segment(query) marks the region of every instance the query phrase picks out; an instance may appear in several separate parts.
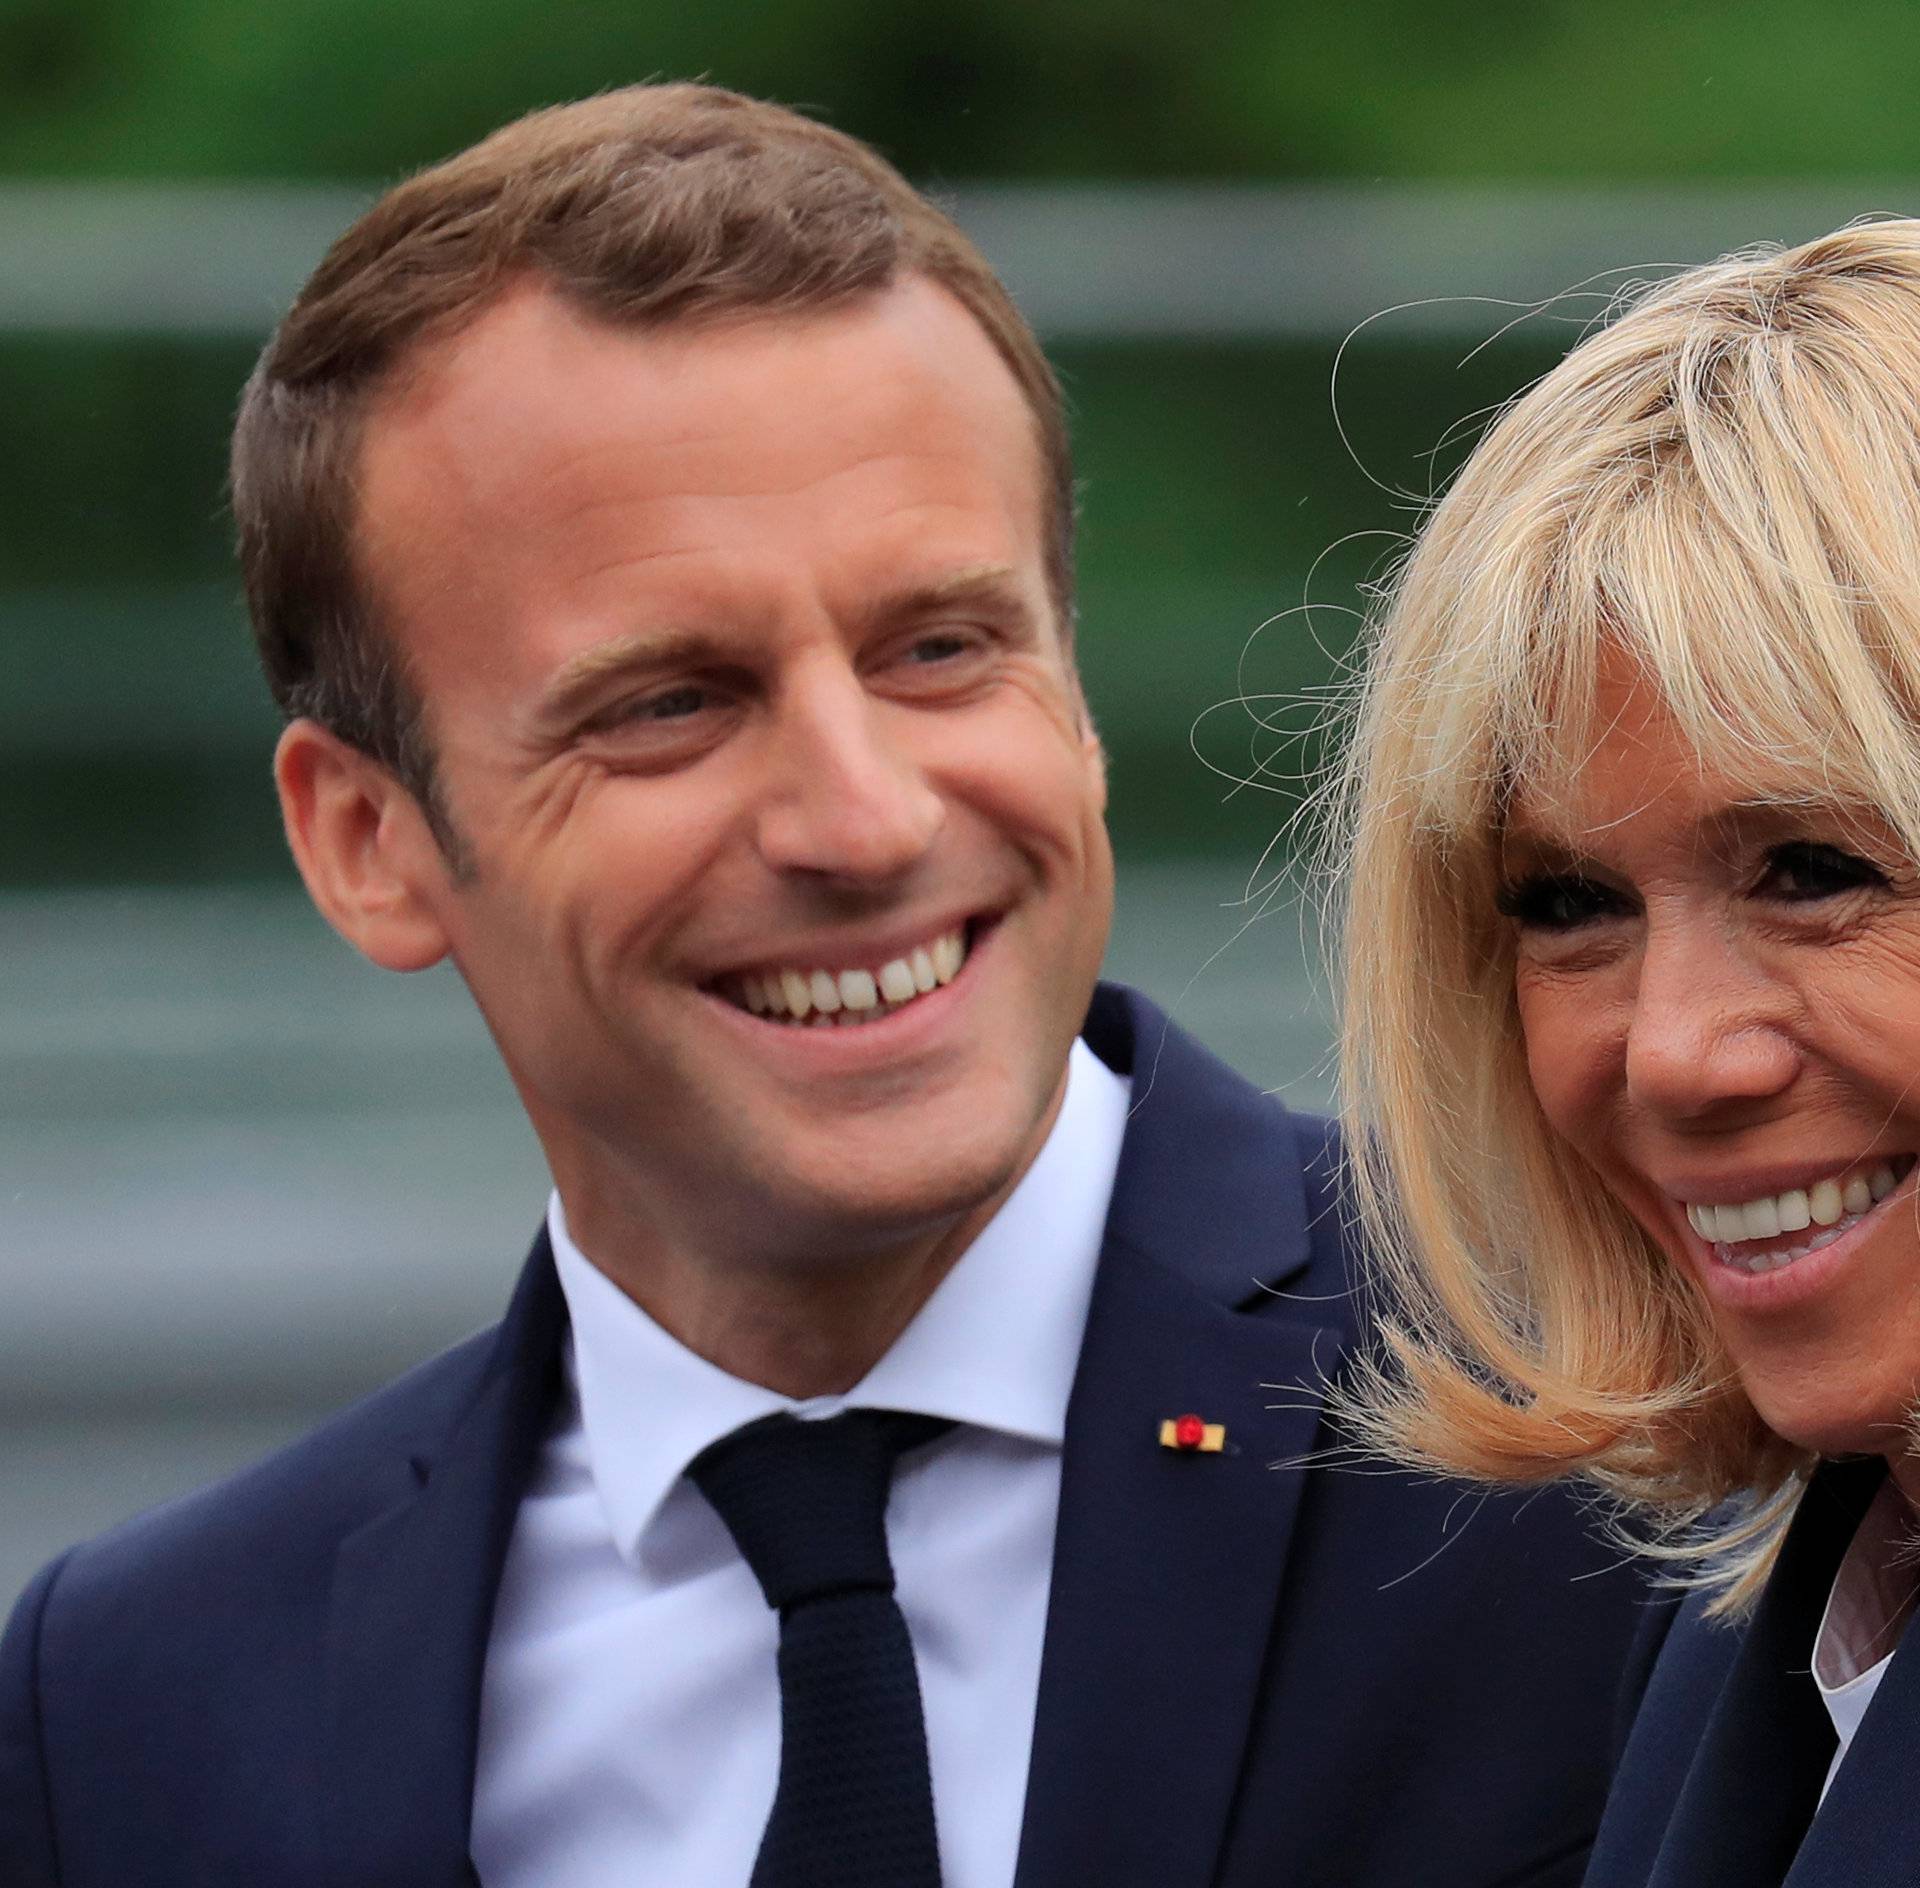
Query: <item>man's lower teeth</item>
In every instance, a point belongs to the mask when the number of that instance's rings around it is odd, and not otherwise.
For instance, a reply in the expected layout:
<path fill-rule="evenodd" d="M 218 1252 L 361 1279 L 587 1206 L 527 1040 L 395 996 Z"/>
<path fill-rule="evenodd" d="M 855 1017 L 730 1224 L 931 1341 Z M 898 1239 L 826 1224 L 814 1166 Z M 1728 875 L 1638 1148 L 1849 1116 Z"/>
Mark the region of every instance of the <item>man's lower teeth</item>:
<path fill-rule="evenodd" d="M 855 1027 L 882 1019 L 908 1006 L 914 999 L 908 999 L 900 1003 L 882 1003 L 860 1010 L 842 1009 L 833 1013 L 814 1012 L 804 1018 L 796 1019 L 791 1016 L 767 1017 L 762 1019 L 789 1027 L 818 1028 Z"/>

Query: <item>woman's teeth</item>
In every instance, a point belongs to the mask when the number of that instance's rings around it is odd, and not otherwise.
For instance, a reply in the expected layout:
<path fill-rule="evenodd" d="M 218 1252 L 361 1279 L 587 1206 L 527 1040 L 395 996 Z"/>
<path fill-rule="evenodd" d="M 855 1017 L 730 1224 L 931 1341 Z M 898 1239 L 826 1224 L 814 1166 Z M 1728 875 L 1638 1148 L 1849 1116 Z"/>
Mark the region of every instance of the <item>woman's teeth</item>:
<path fill-rule="evenodd" d="M 1736 1269 L 1757 1273 L 1780 1268 L 1834 1241 L 1862 1219 L 1904 1179 L 1915 1163 L 1915 1155 L 1903 1155 L 1820 1180 L 1812 1186 L 1735 1204 L 1686 1204 L 1688 1220 L 1697 1234 L 1713 1244 L 1715 1259 Z M 1809 1235 L 1803 1240 L 1782 1239 L 1801 1232 Z"/>
<path fill-rule="evenodd" d="M 957 928 L 910 952 L 876 967 L 839 970 L 792 968 L 747 974 L 733 980 L 724 991 L 732 1001 L 755 1014 L 792 1025 L 839 1026 L 876 1021 L 953 979 L 967 958 L 965 931 Z"/>

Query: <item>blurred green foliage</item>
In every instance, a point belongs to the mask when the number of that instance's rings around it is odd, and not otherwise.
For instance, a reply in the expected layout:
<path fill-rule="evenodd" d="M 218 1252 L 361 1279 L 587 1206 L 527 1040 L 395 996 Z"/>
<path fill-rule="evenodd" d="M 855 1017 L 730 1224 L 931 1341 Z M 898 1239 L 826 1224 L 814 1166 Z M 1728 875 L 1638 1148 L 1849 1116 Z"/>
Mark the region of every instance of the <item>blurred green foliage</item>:
<path fill-rule="evenodd" d="M 284 0 L 5 0 L 0 5 L 0 170 L 28 174 L 386 177 L 454 149 L 529 107 L 639 78 L 698 76 L 817 108 L 926 179 L 1028 175 L 1505 177 L 1872 176 L 1920 169 L 1914 18 L 1907 0 L 1478 0 L 1470 7 L 1439 0 L 1203 0 L 1173 8 L 1158 0 L 664 0 L 629 8 L 584 0 Z"/>
<path fill-rule="evenodd" d="M 576 0 L 283 0 L 0 0 L 0 176 L 294 178 L 376 183 L 453 150 L 530 107 L 647 76 L 700 76 L 806 106 L 877 145 L 932 185 L 993 178 L 1872 178 L 1920 171 L 1914 32 L 1905 0 L 1481 1 L 1469 9 L 1419 0 L 1207 0 L 1172 9 L 1154 0 L 666 0 L 622 10 Z M 1085 498 L 1081 652 L 1112 760 L 1114 829 L 1123 849 L 1208 848 L 1252 861 L 1296 808 L 1353 628 L 1359 585 L 1389 563 L 1418 506 L 1381 487 L 1419 494 L 1446 468 L 1418 455 L 1548 364 L 1553 338 L 1512 336 L 1478 354 L 1394 336 L 1371 328 L 1343 370 L 1344 443 L 1330 409 L 1333 345 L 1084 344 L 1057 350 L 1075 407 Z M 220 878 L 288 872 L 265 779 L 274 721 L 247 652 L 221 497 L 226 428 L 251 349 L 227 343 L 12 335 L 0 346 L 0 882 Z"/>

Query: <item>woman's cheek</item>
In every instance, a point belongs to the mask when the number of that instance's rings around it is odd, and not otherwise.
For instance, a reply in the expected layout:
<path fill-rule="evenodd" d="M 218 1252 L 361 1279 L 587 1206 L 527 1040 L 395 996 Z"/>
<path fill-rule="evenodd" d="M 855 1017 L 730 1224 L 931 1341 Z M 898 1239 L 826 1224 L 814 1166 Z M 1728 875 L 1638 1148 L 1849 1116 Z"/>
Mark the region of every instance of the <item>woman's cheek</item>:
<path fill-rule="evenodd" d="M 1598 1097 L 1592 1094 L 1601 1054 L 1595 1006 L 1561 978 L 1522 968 L 1517 978 L 1516 993 L 1529 1078 L 1541 1110 L 1555 1131 L 1579 1148 L 1592 1124 L 1586 1119 Z"/>

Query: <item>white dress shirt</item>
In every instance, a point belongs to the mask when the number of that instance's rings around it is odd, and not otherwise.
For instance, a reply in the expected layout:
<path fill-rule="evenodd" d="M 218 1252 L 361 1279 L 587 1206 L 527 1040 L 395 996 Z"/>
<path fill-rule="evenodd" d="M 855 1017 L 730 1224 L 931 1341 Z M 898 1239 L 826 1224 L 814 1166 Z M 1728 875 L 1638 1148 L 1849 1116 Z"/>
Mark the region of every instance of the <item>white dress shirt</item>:
<path fill-rule="evenodd" d="M 798 1403 L 724 1373 L 680 1345 L 584 1257 L 570 1239 L 557 1195 L 549 1205 L 549 1233 L 571 1320 L 565 1398 L 517 1517 L 495 1612 L 484 1677 L 470 1852 L 487 1888 L 746 1888 L 773 1798 L 779 1760 L 778 1622 L 716 1513 L 682 1472 L 708 1443 L 776 1409 L 823 1417 L 849 1407 L 883 1407 L 952 1418 L 958 1428 L 900 1463 L 887 1520 L 888 1539 L 921 1679 L 944 1888 L 1010 1888 L 1023 1809 L 1057 1513 L 1064 1423 L 1127 1113 L 1129 1086 L 1076 1042 L 1061 1114 L 1034 1165 L 896 1342 L 850 1393 Z"/>
<path fill-rule="evenodd" d="M 1816 1639 L 1812 1671 L 1839 1742 L 1821 1792 L 1829 1790 L 1896 1650 L 1920 1583 L 1920 1566 L 1915 1557 L 1915 1516 L 1894 1480 L 1888 1478 L 1865 1513 L 1836 1574 Z"/>

